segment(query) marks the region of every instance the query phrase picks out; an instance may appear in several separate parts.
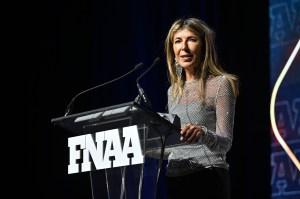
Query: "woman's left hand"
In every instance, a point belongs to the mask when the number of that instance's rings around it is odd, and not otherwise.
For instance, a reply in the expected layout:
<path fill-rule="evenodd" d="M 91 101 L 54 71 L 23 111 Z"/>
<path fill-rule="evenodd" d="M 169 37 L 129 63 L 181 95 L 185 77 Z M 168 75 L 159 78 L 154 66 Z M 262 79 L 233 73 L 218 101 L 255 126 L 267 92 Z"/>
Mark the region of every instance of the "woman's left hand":
<path fill-rule="evenodd" d="M 182 128 L 180 133 L 181 135 L 180 141 L 183 142 L 188 143 L 192 143 L 197 141 L 204 133 L 203 129 L 199 126 L 197 125 L 189 124 Z"/>

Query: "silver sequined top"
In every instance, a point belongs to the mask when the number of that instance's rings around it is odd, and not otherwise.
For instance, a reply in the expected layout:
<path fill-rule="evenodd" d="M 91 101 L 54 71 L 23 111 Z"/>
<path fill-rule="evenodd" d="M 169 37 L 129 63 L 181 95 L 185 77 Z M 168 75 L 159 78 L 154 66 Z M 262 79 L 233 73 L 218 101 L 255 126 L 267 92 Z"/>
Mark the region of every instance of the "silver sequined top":
<path fill-rule="evenodd" d="M 204 168 L 213 166 L 228 169 L 229 165 L 226 161 L 226 154 L 232 146 L 235 106 L 236 100 L 234 96 L 232 88 L 229 81 L 223 76 L 216 76 L 207 80 L 206 87 L 206 94 L 205 103 L 201 103 L 199 97 L 198 81 L 194 80 L 186 81 L 184 86 L 183 95 L 179 97 L 178 95 L 175 100 L 171 100 L 171 86 L 168 91 L 168 105 L 169 113 L 176 114 L 178 115 L 181 121 L 181 126 L 183 127 L 188 124 L 195 124 L 207 128 L 206 134 L 199 139 L 197 143 L 188 144 L 184 144 L 173 148 L 170 155 L 168 157 L 167 172 L 167 176 L 178 176 L 192 173 Z"/>

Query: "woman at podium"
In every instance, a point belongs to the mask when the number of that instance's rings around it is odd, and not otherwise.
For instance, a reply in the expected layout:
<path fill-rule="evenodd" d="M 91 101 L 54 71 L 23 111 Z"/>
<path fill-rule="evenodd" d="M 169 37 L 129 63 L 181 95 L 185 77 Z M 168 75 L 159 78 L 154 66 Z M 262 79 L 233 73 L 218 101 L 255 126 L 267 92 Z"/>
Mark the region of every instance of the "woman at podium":
<path fill-rule="evenodd" d="M 232 74 L 227 73 L 219 64 L 214 42 L 215 33 L 205 22 L 197 18 L 183 18 L 177 20 L 172 24 L 165 41 L 165 50 L 171 86 L 168 91 L 168 111 L 173 114 L 177 114 L 181 121 L 181 140 L 182 144 L 172 149 L 171 153 L 168 157 L 167 172 L 167 183 L 168 195 L 170 199 L 178 198 L 229 199 L 230 195 L 229 173 L 228 172 L 229 166 L 226 160 L 226 154 L 230 149 L 232 144 L 236 98 L 238 94 L 238 77 Z"/>

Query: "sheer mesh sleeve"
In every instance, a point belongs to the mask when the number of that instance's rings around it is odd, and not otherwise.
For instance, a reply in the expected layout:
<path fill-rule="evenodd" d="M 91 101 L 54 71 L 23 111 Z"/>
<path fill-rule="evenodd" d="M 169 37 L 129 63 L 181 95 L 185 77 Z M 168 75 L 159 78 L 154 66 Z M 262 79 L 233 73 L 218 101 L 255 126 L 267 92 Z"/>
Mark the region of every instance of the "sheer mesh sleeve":
<path fill-rule="evenodd" d="M 222 77 L 216 91 L 215 103 L 216 115 L 216 130 L 215 132 L 208 128 L 205 134 L 200 141 L 208 146 L 212 150 L 227 152 L 230 148 L 232 144 L 233 134 L 233 130 L 235 110 L 235 103 L 236 99 L 235 99 L 231 85 L 229 81 L 224 77 Z"/>

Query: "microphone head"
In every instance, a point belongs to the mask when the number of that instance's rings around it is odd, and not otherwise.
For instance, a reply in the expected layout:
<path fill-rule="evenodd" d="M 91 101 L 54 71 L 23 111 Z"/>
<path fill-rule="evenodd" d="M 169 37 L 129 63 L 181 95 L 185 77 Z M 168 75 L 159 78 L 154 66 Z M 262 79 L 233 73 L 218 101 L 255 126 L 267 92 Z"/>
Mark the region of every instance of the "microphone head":
<path fill-rule="evenodd" d="M 160 57 L 157 57 L 154 61 L 154 63 L 156 63 L 160 61 Z"/>
<path fill-rule="evenodd" d="M 141 77 L 143 77 L 148 71 L 149 73 L 149 69 L 150 71 L 156 64 L 157 66 L 157 64 L 160 60 L 160 59 L 158 56 L 154 61 L 152 65 L 145 71 L 136 79 L 137 85 L 139 81 Z"/>
<path fill-rule="evenodd" d="M 137 70 L 141 68 L 144 64 L 142 62 L 138 64 L 137 64 L 134 69 Z"/>

